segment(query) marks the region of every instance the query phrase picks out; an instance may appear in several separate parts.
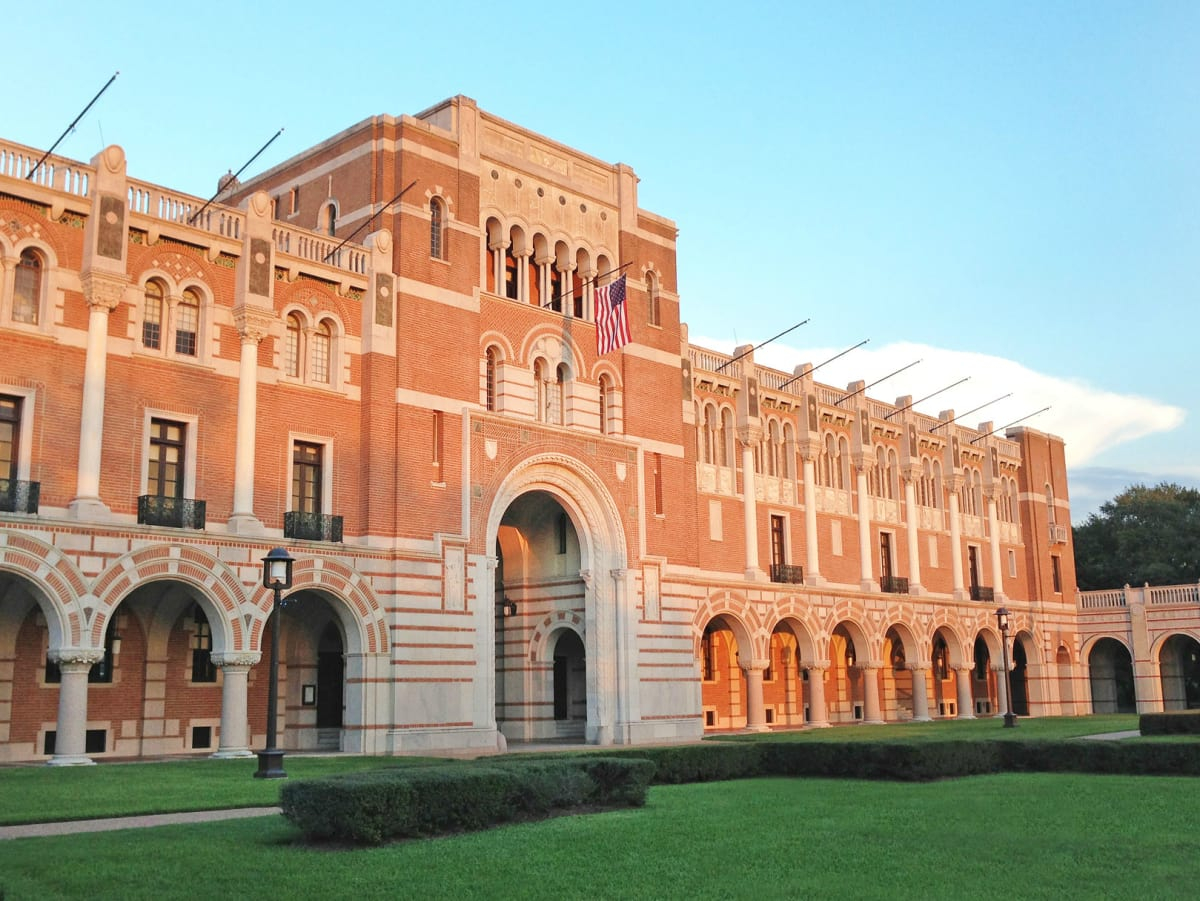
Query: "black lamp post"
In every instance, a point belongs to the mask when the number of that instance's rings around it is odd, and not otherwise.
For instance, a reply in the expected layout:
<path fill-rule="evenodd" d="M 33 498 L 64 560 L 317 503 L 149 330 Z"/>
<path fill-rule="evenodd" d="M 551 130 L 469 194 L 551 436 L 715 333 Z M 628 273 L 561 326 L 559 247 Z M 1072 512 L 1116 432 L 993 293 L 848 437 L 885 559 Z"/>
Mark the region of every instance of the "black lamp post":
<path fill-rule="evenodd" d="M 278 676 L 278 651 L 279 641 L 281 592 L 291 587 L 294 560 L 285 549 L 276 547 L 263 558 L 263 586 L 274 591 L 272 632 L 269 669 L 266 748 L 258 753 L 258 768 L 254 775 L 257 778 L 285 778 L 286 774 L 282 767 L 283 751 L 276 748 L 276 731 Z"/>
<path fill-rule="evenodd" d="M 996 616 L 1002 637 L 1002 658 L 1006 691 L 1006 711 L 1004 715 L 1004 728 L 1011 728 L 1016 726 L 1016 716 L 1012 710 L 1011 678 L 1009 669 L 1008 652 L 1009 611 L 1002 607 L 996 610 Z"/>

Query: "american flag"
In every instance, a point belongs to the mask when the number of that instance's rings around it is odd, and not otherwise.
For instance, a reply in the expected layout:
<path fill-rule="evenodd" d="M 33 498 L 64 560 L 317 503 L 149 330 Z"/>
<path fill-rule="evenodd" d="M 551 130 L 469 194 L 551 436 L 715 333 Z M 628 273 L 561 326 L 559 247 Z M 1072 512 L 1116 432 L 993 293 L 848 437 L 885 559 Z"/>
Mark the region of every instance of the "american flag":
<path fill-rule="evenodd" d="M 597 354 L 602 355 L 619 349 L 631 341 L 626 304 L 626 277 L 624 275 L 607 285 L 596 289 L 595 300 L 597 335 Z"/>

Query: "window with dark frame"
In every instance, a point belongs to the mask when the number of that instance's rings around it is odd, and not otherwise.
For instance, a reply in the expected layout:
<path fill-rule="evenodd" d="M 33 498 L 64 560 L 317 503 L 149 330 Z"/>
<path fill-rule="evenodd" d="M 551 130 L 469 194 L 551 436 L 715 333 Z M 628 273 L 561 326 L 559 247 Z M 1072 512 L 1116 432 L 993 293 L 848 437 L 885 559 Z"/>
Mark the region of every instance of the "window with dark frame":
<path fill-rule="evenodd" d="M 560 512 L 557 519 L 556 525 L 557 551 L 558 555 L 565 555 L 567 551 L 568 527 L 568 518 L 565 512 Z"/>
<path fill-rule="evenodd" d="M 293 467 L 292 510 L 299 513 L 322 514 L 322 489 L 323 445 L 296 440 L 293 447 Z"/>
<path fill-rule="evenodd" d="M 147 492 L 152 496 L 167 498 L 183 498 L 183 492 L 186 439 L 186 424 L 155 418 L 150 423 L 150 450 L 148 463 Z"/>
<path fill-rule="evenodd" d="M 1056 555 L 1052 555 L 1050 559 L 1051 561 L 1052 587 L 1055 593 L 1061 593 L 1062 589 L 1061 570 L 1061 564 L 1060 557 Z"/>
<path fill-rule="evenodd" d="M 485 406 L 488 411 L 496 411 L 496 382 L 497 354 L 494 347 L 489 346 L 486 350 L 485 355 Z"/>
<path fill-rule="evenodd" d="M 162 328 L 162 317 L 165 294 L 162 283 L 153 278 L 145 285 L 144 298 L 142 332 L 142 343 L 145 348 L 157 350 L 161 348 Z"/>
<path fill-rule="evenodd" d="M 443 212 L 443 205 L 441 199 L 436 197 L 431 199 L 430 206 L 430 256 L 435 259 L 445 259 Z"/>
<path fill-rule="evenodd" d="M 217 669 L 212 660 L 211 654 L 212 648 L 212 633 L 211 626 L 201 607 L 197 604 L 193 609 L 192 660 L 191 673 L 191 682 L 196 683 L 211 683 L 216 682 L 216 673 Z"/>
<path fill-rule="evenodd" d="M 23 398 L 0 394 L 0 500 L 13 490 L 12 483 L 17 480 L 19 465 L 19 446 Z"/>
<path fill-rule="evenodd" d="M 184 289 L 182 296 L 174 311 L 175 325 L 175 350 L 177 354 L 189 356 L 197 356 L 197 336 L 199 320 L 200 300 L 199 294 L 193 289 Z"/>
<path fill-rule="evenodd" d="M 770 520 L 771 564 L 775 566 L 780 566 L 787 563 L 785 536 L 785 520 L 783 516 L 772 514 Z"/>

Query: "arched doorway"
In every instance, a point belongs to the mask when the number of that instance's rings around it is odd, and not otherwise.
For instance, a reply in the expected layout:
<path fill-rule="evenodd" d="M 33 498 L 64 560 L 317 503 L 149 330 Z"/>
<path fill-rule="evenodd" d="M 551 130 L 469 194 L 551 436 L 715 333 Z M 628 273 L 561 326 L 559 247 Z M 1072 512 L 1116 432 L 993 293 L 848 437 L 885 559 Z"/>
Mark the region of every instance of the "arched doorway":
<path fill-rule="evenodd" d="M 279 746 L 291 750 L 342 750 L 346 686 L 345 673 L 346 640 L 339 612 L 341 601 L 315 589 L 304 588 L 286 597 L 280 611 L 280 660 L 287 667 L 281 670 L 278 710 L 283 712 L 283 721 L 279 726 Z M 264 729 L 269 675 L 266 656 L 264 660 L 252 669 L 250 679 L 250 714 L 255 733 Z M 271 628 L 276 624 L 273 616 L 263 632 L 262 647 L 269 648 Z"/>
<path fill-rule="evenodd" d="M 884 644 L 884 656 L 885 664 L 883 671 L 885 719 L 896 720 L 912 720 L 915 716 L 914 681 L 912 672 L 908 667 L 908 649 L 899 631 L 894 626 L 886 632 Z"/>
<path fill-rule="evenodd" d="M 1164 709 L 1168 711 L 1200 708 L 1200 642 L 1188 635 L 1178 634 L 1171 636 L 1163 643 L 1159 659 Z"/>
<path fill-rule="evenodd" d="M 971 677 L 972 683 L 972 695 L 975 715 L 991 715 L 997 712 L 994 674 L 991 667 L 991 654 L 987 643 L 982 635 L 977 635 L 974 645 L 974 666 Z"/>
<path fill-rule="evenodd" d="M 323 631 L 318 646 L 318 659 L 316 689 L 316 723 L 319 734 L 318 746 L 323 748 L 338 747 L 338 733 L 343 725 L 344 697 L 344 648 L 341 634 L 335 623 L 329 622 Z M 333 729 L 332 737 L 327 733 Z"/>
<path fill-rule="evenodd" d="M 768 665 L 763 675 L 764 713 L 766 726 L 799 727 L 806 723 L 807 698 L 804 690 L 807 674 L 800 665 L 801 656 L 798 638 L 789 626 L 781 623 L 772 632 L 768 652 Z"/>
<path fill-rule="evenodd" d="M 847 623 L 840 623 L 833 631 L 830 638 L 830 684 L 833 690 L 826 695 L 830 721 L 835 722 L 862 722 L 866 717 L 864 675 L 873 671 L 864 669 L 859 665 L 866 663 L 868 650 L 865 639 L 861 634 L 855 636 L 856 629 L 852 630 Z"/>
<path fill-rule="evenodd" d="M 1092 648 L 1088 658 L 1093 713 L 1136 713 L 1136 698 L 1131 657 L 1125 645 L 1113 638 L 1100 638 Z"/>
<path fill-rule="evenodd" d="M 586 665 L 584 645 L 578 634 L 568 629 L 560 629 L 552 637 L 553 680 L 552 689 L 553 714 L 558 738 L 580 740 L 584 738 L 586 719 Z"/>
<path fill-rule="evenodd" d="M 509 742 L 587 737 L 589 706 L 585 642 L 587 614 L 587 588 L 581 572 L 581 544 L 573 517 L 555 495 L 545 490 L 531 490 L 517 496 L 503 513 L 497 530 L 495 701 L 497 727 Z"/>
<path fill-rule="evenodd" d="M 744 728 L 747 722 L 747 704 L 745 680 L 738 662 L 740 650 L 735 622 L 720 614 L 709 621 L 703 632 L 700 646 L 701 700 L 704 726 L 705 730 L 728 730 Z"/>
<path fill-rule="evenodd" d="M 1013 713 L 1019 716 L 1029 716 L 1028 667 L 1028 658 L 1022 641 L 1017 640 L 1013 642 L 1012 657 L 1012 667 L 1010 677 L 1012 696 L 1012 707 Z"/>

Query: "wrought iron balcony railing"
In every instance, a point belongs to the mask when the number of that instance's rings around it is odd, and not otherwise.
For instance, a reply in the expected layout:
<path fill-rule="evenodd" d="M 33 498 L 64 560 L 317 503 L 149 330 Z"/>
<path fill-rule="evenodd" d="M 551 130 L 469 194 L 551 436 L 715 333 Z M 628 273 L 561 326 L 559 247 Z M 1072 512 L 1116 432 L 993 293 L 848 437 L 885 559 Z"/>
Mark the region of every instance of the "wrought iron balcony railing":
<path fill-rule="evenodd" d="M 880 580 L 880 585 L 882 592 L 889 593 L 907 594 L 909 591 L 909 581 L 907 577 L 883 576 Z"/>
<path fill-rule="evenodd" d="M 970 588 L 970 598 L 974 601 L 993 602 L 995 599 L 994 589 L 991 587 L 972 585 Z"/>
<path fill-rule="evenodd" d="M 0 512 L 34 514 L 38 512 L 40 496 L 40 482 L 23 481 L 8 479 L 0 479 Z"/>
<path fill-rule="evenodd" d="M 284 514 L 284 536 L 290 538 L 304 540 L 341 542 L 343 538 L 343 517 L 339 516 L 291 511 Z"/>
<path fill-rule="evenodd" d="M 193 499 L 153 495 L 144 495 L 138 497 L 138 524 L 194 529 L 204 529 L 206 521 L 206 501 Z"/>
<path fill-rule="evenodd" d="M 772 582 L 781 583 L 803 584 L 804 575 L 802 566 L 785 564 L 772 564 L 770 568 L 770 578 Z"/>

